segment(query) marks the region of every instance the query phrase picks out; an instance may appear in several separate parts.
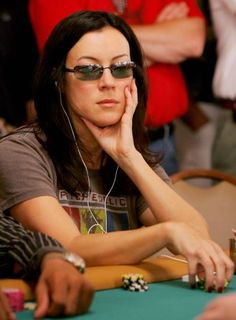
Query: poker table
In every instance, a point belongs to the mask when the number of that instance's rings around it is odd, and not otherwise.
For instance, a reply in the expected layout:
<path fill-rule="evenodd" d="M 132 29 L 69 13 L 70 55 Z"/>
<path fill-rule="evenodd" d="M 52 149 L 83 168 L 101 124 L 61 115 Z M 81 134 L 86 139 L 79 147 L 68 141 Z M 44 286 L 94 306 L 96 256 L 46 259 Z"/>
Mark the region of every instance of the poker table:
<path fill-rule="evenodd" d="M 182 281 L 182 276 L 187 274 L 187 263 L 181 259 L 174 260 L 168 257 L 156 257 L 145 261 L 138 265 L 132 266 L 108 266 L 87 268 L 86 277 L 95 285 L 96 293 L 93 302 L 88 313 L 81 316 L 71 317 L 67 319 L 94 320 L 92 319 L 101 320 L 116 320 L 127 319 L 131 320 L 152 319 L 161 319 L 190 320 L 195 318 L 203 309 L 208 302 L 221 294 L 213 292 L 208 293 L 199 289 L 190 289 L 188 283 Z M 130 292 L 122 288 L 122 275 L 128 273 L 137 273 L 142 274 L 144 278 L 148 283 L 149 290 L 145 292 Z M 17 319 L 22 320 L 34 319 L 32 311 L 23 311 L 17 313 Z M 234 277 L 225 292 L 228 293 L 236 291 L 236 277 Z M 10 287 L 15 286 L 22 287 L 22 283 L 15 283 L 8 282 Z M 26 294 L 29 300 L 31 294 L 26 287 Z M 44 318 L 47 319 L 58 319 L 56 318 Z"/>

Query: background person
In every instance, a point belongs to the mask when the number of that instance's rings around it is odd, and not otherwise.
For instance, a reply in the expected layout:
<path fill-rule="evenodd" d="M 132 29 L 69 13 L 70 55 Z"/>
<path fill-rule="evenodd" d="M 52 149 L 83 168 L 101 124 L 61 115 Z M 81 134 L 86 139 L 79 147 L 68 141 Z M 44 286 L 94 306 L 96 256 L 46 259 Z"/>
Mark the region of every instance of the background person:
<path fill-rule="evenodd" d="M 92 301 L 94 289 L 91 285 L 72 263 L 65 259 L 65 251 L 61 245 L 55 240 L 48 236 L 40 233 L 24 229 L 22 225 L 17 222 L 11 217 L 4 216 L 0 213 L 0 272 L 1 278 L 21 278 L 36 284 L 35 289 L 35 296 L 37 304 L 37 308 L 34 315 L 38 318 L 45 316 L 70 315 L 80 314 L 87 311 Z M 14 319 L 14 315 L 11 310 L 3 294 L 0 291 L 0 319 Z M 81 259 L 81 267 L 83 262 Z"/>
<path fill-rule="evenodd" d="M 38 56 L 37 47 L 29 17 L 28 8 L 28 0 L 2 0 L 0 3 L 0 137 L 11 131 L 15 127 L 24 124 L 29 120 L 28 115 L 28 108 L 32 95 L 32 87 L 33 72 Z"/>
<path fill-rule="evenodd" d="M 213 1 L 209 1 L 211 12 L 213 26 L 217 42 L 217 57 L 216 66 L 213 79 L 213 91 L 216 97 L 220 100 L 220 104 L 227 110 L 219 120 L 213 147 L 212 164 L 214 168 L 228 173 L 232 175 L 236 176 L 236 112 L 236 88 L 235 84 L 236 78 L 235 72 L 236 64 L 235 58 L 236 50 L 235 40 L 236 32 L 236 0 L 217 0 Z M 228 157 L 224 157 L 227 153 Z"/>

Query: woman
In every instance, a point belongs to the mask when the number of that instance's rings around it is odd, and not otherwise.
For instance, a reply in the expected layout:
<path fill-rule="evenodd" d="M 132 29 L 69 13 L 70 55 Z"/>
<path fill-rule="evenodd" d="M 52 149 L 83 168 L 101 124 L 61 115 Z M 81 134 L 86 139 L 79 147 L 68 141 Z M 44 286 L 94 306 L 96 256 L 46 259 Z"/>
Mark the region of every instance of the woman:
<path fill-rule="evenodd" d="M 56 239 L 68 249 L 79 253 L 86 261 L 86 265 L 127 264 L 136 263 L 166 246 L 174 252 L 184 255 L 189 263 L 190 284 L 194 287 L 195 275 L 200 271 L 205 271 L 206 285 L 209 292 L 216 281 L 217 290 L 222 291 L 224 280 L 231 280 L 234 265 L 217 244 L 210 239 L 205 221 L 195 210 L 178 196 L 169 185 L 168 178 L 159 165 L 154 165 L 154 158 L 145 151 L 146 144 L 144 137 L 143 118 L 147 97 L 142 56 L 139 44 L 130 27 L 120 18 L 112 14 L 101 12 L 80 11 L 66 18 L 57 25 L 50 35 L 41 58 L 35 84 L 35 105 L 39 119 L 32 127 L 24 128 L 2 140 L 0 144 L 0 178 L 3 182 L 3 191 L 1 195 L 1 206 L 4 212 L 10 214 L 28 228 L 46 233 Z M 14 169 L 17 163 L 17 175 Z M 139 228 L 142 224 L 145 228 Z"/>

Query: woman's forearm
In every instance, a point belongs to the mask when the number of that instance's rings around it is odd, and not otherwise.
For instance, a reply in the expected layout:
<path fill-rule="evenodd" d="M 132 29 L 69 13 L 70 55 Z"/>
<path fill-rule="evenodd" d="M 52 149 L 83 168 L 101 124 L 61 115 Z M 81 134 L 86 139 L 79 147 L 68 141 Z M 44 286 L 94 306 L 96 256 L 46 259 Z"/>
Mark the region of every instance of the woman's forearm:
<path fill-rule="evenodd" d="M 67 248 L 72 251 L 79 253 L 85 260 L 87 265 L 91 266 L 98 265 L 134 264 L 135 264 L 157 252 L 159 250 L 168 244 L 168 227 L 166 222 L 161 224 L 155 225 L 148 227 L 138 228 L 140 229 L 122 231 L 112 232 L 105 234 L 91 234 L 78 236 L 71 241 Z"/>
<path fill-rule="evenodd" d="M 179 222 L 183 222 L 187 224 L 197 231 L 198 231 L 201 236 L 209 238 L 209 233 L 207 223 L 197 210 L 196 210 L 182 198 L 159 177 L 157 175 L 148 165 L 143 158 L 141 154 L 136 151 L 135 150 L 129 158 L 124 158 L 120 161 L 120 165 L 126 172 L 141 192 L 156 218 L 158 222 L 174 221 Z"/>
<path fill-rule="evenodd" d="M 202 53 L 205 41 L 205 24 L 203 19 L 199 18 L 190 18 L 188 17 L 184 19 L 180 19 L 147 25 L 139 25 L 133 26 L 133 29 L 140 42 L 144 52 L 147 57 L 155 62 L 172 63 L 178 63 L 190 57 L 199 57 Z"/>

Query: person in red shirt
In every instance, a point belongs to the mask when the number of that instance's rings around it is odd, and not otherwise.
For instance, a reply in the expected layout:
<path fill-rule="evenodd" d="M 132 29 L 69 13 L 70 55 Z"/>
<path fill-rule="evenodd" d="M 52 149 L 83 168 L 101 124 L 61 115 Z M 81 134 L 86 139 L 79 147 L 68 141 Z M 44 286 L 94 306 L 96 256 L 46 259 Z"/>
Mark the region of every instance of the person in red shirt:
<path fill-rule="evenodd" d="M 145 58 L 149 83 L 149 98 L 145 121 L 150 141 L 150 149 L 153 151 L 162 151 L 164 156 L 162 165 L 168 174 L 172 174 L 178 170 L 173 134 L 173 126 L 172 122 L 175 118 L 180 117 L 188 110 L 188 96 L 184 78 L 180 69 L 179 63 L 190 57 L 196 57 L 200 56 L 204 47 L 205 39 L 205 22 L 202 14 L 195 0 L 176 1 L 170 0 L 135 0 L 129 1 L 109 0 L 91 1 L 85 0 L 30 0 L 29 5 L 29 11 L 39 50 L 41 51 L 48 36 L 52 29 L 61 19 L 74 12 L 80 10 L 101 10 L 115 13 L 119 15 L 127 22 L 131 25 L 142 46 Z"/>

